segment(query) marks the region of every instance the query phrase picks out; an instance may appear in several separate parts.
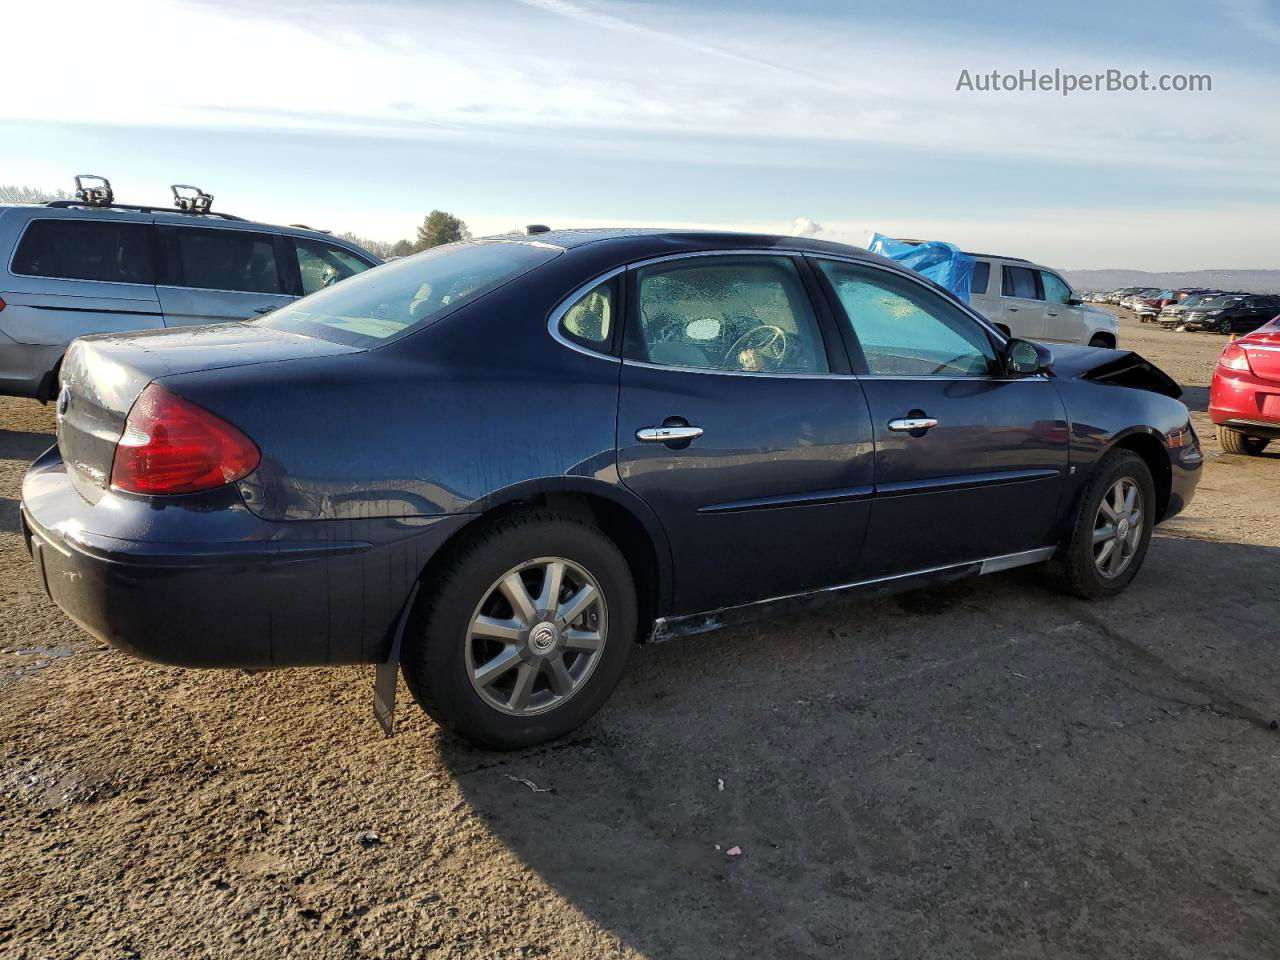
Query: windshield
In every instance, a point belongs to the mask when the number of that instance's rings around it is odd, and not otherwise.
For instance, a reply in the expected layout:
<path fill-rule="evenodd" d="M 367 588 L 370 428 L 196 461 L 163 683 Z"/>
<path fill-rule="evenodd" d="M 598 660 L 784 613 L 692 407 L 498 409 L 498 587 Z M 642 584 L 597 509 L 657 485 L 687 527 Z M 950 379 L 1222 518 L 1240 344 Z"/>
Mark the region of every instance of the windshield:
<path fill-rule="evenodd" d="M 1220 296 L 1211 300 L 1208 305 L 1215 307 L 1224 307 L 1233 305 L 1242 301 L 1245 298 L 1242 296 Z"/>
<path fill-rule="evenodd" d="M 426 252 L 383 265 L 301 299 L 251 322 L 280 330 L 356 346 L 373 347 L 420 328 L 557 256 L 562 250 L 549 245 L 524 242 L 470 241 L 441 246 Z"/>

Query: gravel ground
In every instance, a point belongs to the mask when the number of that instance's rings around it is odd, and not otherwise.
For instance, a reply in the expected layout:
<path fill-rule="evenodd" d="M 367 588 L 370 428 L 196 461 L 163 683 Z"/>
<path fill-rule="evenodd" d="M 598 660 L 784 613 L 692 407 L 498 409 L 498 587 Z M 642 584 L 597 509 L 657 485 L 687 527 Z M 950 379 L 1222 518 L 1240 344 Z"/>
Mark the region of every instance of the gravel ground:
<path fill-rule="evenodd" d="M 1274 958 L 1280 955 L 1280 735 L 1273 730 L 1280 684 L 1280 459 L 1223 456 L 1202 411 L 1221 337 L 1158 331 L 1124 317 L 1122 338 L 1184 383 L 1210 458 L 1196 502 L 1160 532 L 1138 581 L 1118 600 L 1090 605 L 1050 593 L 1033 574 L 1010 574 L 640 650 L 611 704 L 573 740 L 513 755 L 484 754 L 443 737 L 409 702 L 394 740 L 383 739 L 371 715 L 372 668 L 193 673 L 136 662 L 83 636 L 38 591 L 18 535 L 17 498 L 24 466 L 50 442 L 50 409 L 0 397 L 0 955 L 8 957 L 655 957 L 1029 957 Z"/>

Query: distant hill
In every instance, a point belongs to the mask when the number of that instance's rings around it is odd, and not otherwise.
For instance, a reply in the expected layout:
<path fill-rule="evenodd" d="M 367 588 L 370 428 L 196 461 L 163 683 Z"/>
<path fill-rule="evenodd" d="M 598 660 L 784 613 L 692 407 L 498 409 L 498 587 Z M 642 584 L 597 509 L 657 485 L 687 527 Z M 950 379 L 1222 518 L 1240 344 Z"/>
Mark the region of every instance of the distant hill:
<path fill-rule="evenodd" d="M 1227 290 L 1260 293 L 1280 293 L 1280 270 L 1208 270 L 1162 273 L 1131 270 L 1112 269 L 1064 271 L 1071 284 L 1079 291 L 1106 291 L 1129 286 L 1141 286 L 1174 289 L 1182 287 L 1204 287 Z"/>

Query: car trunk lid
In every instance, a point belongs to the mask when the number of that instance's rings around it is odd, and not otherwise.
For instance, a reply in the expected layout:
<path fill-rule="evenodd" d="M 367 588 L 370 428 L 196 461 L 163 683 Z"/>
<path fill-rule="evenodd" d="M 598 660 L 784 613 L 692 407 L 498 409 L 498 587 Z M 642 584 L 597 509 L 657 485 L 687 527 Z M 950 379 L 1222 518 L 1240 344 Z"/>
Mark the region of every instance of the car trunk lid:
<path fill-rule="evenodd" d="M 1273 329 L 1265 328 L 1237 341 L 1237 345 L 1245 351 L 1252 371 L 1259 377 L 1280 382 L 1280 327 Z"/>
<path fill-rule="evenodd" d="M 362 352 L 360 348 L 315 339 L 251 324 L 224 324 L 91 337 L 74 341 L 64 357 L 61 369 L 61 388 L 57 401 L 57 442 L 75 489 L 90 502 L 96 502 L 109 487 L 113 457 L 132 405 L 148 384 L 159 377 L 220 368 Z"/>

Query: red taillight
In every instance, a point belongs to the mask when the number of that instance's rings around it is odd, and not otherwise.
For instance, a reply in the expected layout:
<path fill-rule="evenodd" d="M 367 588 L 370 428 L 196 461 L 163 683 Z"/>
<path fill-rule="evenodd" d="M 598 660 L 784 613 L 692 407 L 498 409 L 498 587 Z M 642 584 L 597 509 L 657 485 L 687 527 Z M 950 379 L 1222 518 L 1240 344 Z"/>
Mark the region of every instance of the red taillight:
<path fill-rule="evenodd" d="M 7 305 L 3 299 L 4 298 L 0 298 L 0 311 L 4 311 L 3 310 L 6 306 Z"/>
<path fill-rule="evenodd" d="M 1228 344 L 1223 351 L 1218 362 L 1223 367 L 1233 370 L 1253 373 L 1247 351 L 1238 344 L 1233 342 Z"/>
<path fill-rule="evenodd" d="M 130 410 L 123 435 L 117 445 L 112 468 L 111 486 L 127 492 L 150 495 L 188 493 L 211 489 L 236 481 L 253 471 L 261 460 L 257 446 L 235 427 L 213 414 L 158 385 L 153 384 L 144 389 Z"/>

